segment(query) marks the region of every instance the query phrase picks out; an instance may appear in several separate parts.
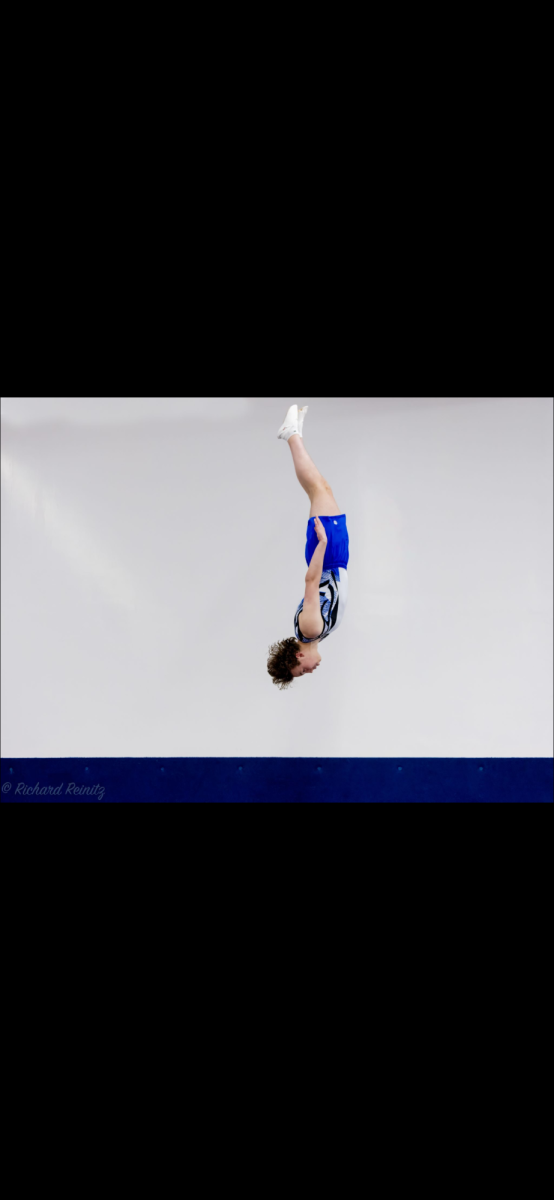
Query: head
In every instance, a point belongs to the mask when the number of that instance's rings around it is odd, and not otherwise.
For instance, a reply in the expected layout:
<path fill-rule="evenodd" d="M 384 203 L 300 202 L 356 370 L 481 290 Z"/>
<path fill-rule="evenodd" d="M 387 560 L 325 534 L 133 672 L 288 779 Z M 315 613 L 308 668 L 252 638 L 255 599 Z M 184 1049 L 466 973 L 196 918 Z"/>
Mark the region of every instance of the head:
<path fill-rule="evenodd" d="M 295 637 L 290 637 L 270 646 L 270 655 L 267 665 L 268 673 L 272 676 L 274 684 L 283 690 L 289 686 L 293 679 L 302 675 L 313 673 L 319 666 L 321 659 L 318 642 L 300 643 Z"/>

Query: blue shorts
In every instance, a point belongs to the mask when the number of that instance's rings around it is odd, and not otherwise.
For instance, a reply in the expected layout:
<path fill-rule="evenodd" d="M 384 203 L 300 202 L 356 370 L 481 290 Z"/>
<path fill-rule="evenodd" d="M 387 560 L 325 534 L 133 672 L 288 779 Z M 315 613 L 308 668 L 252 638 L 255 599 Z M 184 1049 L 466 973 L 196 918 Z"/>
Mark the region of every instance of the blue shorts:
<path fill-rule="evenodd" d="M 327 570 L 333 567 L 342 567 L 347 568 L 349 559 L 349 537 L 346 522 L 346 515 L 342 514 L 337 516 L 318 516 L 324 528 L 328 538 L 323 565 L 323 570 Z M 305 555 L 307 563 L 309 567 L 313 554 L 318 544 L 318 539 L 315 530 L 315 517 L 311 517 L 308 522 Z"/>

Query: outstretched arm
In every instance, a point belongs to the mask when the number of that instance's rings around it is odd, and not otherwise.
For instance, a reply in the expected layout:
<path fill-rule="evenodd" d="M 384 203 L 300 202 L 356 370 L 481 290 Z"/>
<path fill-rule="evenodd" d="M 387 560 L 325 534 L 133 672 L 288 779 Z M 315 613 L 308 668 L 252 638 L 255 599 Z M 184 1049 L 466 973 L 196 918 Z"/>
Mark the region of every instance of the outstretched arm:
<path fill-rule="evenodd" d="M 319 585 L 323 568 L 323 564 L 327 542 L 327 537 L 324 527 L 317 515 L 314 520 L 314 526 L 316 534 L 318 538 L 318 545 L 313 555 L 305 578 L 307 582 L 314 579 Z"/>
<path fill-rule="evenodd" d="M 319 583 L 314 579 L 310 580 L 307 576 L 304 601 L 301 613 L 302 621 L 302 632 L 305 638 L 312 639 L 321 635 L 324 631 L 324 623 L 321 610 L 321 600 L 319 590 Z"/>
<path fill-rule="evenodd" d="M 320 582 L 323 568 L 323 564 L 327 542 L 319 542 L 314 552 L 305 578 L 307 582 L 314 580 L 318 584 Z"/>

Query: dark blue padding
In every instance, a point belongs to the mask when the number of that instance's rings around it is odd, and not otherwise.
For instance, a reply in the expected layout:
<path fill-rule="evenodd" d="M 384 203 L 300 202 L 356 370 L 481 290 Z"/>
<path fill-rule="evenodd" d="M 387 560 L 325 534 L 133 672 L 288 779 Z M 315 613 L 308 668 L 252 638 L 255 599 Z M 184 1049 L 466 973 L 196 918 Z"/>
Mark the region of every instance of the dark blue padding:
<path fill-rule="evenodd" d="M 553 803 L 553 758 L 252 758 L 239 756 L 235 758 L 88 758 L 6 759 L 1 760 L 1 794 L 3 803 L 219 803 L 482 803 Z"/>

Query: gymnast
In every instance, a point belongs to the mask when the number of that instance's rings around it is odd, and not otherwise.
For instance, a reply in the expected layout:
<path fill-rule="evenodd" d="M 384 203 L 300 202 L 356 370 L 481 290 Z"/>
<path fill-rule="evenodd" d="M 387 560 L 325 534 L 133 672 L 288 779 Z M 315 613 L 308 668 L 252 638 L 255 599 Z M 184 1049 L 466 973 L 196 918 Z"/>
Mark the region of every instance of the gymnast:
<path fill-rule="evenodd" d="M 345 513 L 341 514 L 330 486 L 315 465 L 304 446 L 303 423 L 309 406 L 300 408 L 295 404 L 290 406 L 277 437 L 288 442 L 292 454 L 297 478 L 309 497 L 311 506 L 307 529 L 305 556 L 308 568 L 305 578 L 305 593 L 294 614 L 294 636 L 271 645 L 267 668 L 274 684 L 283 690 L 289 686 L 294 678 L 314 673 L 321 665 L 320 643 L 339 627 L 347 604 L 348 584 L 349 539 Z"/>

